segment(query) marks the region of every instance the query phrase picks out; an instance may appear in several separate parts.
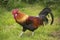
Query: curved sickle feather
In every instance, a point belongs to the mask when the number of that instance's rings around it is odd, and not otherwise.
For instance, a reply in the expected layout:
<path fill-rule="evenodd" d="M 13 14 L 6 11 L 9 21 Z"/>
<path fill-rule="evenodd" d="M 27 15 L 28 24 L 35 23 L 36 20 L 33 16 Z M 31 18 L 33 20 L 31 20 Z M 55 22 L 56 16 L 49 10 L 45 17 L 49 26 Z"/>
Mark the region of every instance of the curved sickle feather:
<path fill-rule="evenodd" d="M 51 11 L 50 13 L 52 20 L 50 25 L 52 25 L 54 21 L 54 17 Z"/>

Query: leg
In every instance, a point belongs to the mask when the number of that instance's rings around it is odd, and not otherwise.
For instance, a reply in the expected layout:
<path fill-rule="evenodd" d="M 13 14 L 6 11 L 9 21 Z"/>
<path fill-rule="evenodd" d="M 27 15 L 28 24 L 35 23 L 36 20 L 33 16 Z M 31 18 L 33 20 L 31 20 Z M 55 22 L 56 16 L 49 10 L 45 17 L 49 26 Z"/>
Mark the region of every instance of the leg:
<path fill-rule="evenodd" d="M 32 31 L 32 37 L 34 35 L 34 31 L 35 29 L 33 25 L 31 24 L 27 25 L 24 26 L 26 26 L 28 30 Z"/>
<path fill-rule="evenodd" d="M 32 33 L 32 37 L 34 34 L 34 30 Z"/>
<path fill-rule="evenodd" d="M 22 36 L 24 32 L 21 32 L 19 35 L 20 38 Z"/>
<path fill-rule="evenodd" d="M 23 28 L 23 31 L 19 34 L 20 38 L 26 30 L 26 28 Z"/>

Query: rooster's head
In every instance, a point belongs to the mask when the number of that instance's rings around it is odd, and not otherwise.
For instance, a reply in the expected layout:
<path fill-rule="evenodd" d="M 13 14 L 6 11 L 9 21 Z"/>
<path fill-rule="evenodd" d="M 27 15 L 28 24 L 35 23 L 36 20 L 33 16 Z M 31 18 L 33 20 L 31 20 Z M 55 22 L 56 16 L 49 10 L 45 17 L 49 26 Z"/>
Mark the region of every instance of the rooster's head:
<path fill-rule="evenodd" d="M 13 9 L 12 12 L 13 15 L 18 14 L 19 9 Z"/>

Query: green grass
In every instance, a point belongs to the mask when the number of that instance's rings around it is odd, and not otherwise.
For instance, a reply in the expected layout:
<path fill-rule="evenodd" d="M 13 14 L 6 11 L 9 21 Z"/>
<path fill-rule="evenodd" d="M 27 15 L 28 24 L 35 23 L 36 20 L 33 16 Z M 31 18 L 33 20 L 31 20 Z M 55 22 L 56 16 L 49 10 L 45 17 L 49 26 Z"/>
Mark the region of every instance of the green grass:
<path fill-rule="evenodd" d="M 57 11 L 53 11 L 53 14 L 54 14 L 54 18 L 55 19 L 53 25 L 50 25 L 48 24 L 48 25 L 46 25 L 44 27 L 42 26 L 39 27 L 35 32 L 34 36 L 31 36 L 31 32 L 30 31 L 26 31 L 22 37 L 19 37 L 19 33 L 21 33 L 22 30 L 22 27 L 14 21 L 15 21 L 11 13 L 11 11 L 6 11 L 6 10 L 3 10 L 4 12 L 0 13 L 0 40 L 60 40 L 57 35 L 57 37 L 56 36 L 53 36 L 53 34 L 50 34 L 57 31 L 59 31 L 60 30 L 60 27 L 59 27 L 60 25 L 59 24 L 58 21 L 55 21 L 58 20 L 58 16 L 56 15 L 58 12 Z M 43 6 L 39 6 L 39 5 L 32 6 L 30 7 L 29 6 L 24 8 L 19 8 L 21 11 L 27 14 L 27 15 L 37 16 L 38 14 L 43 9 Z M 1 10 L 0 10 L 1 11 Z M 55 34 L 55 33 L 54 34 Z"/>

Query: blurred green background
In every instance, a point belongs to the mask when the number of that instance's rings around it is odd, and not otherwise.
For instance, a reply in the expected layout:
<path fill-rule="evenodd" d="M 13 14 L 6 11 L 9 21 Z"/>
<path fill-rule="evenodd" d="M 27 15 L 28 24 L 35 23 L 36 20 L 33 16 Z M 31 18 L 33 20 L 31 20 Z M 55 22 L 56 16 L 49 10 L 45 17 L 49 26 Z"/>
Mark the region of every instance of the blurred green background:
<path fill-rule="evenodd" d="M 60 40 L 60 0 L 0 0 L 0 40 Z M 46 7 L 47 5 L 52 6 L 51 9 L 54 16 L 54 21 L 53 25 L 49 25 L 49 24 L 44 26 L 43 28 L 43 26 L 38 28 L 35 32 L 35 35 L 33 36 L 31 36 L 31 32 L 30 31 L 26 31 L 24 35 L 21 37 L 19 37 L 19 33 L 21 33 L 22 29 L 22 27 L 18 24 L 16 23 L 13 17 L 11 11 L 13 10 L 11 9 L 18 8 L 23 12 L 27 14 L 27 15 L 36 16 L 40 13 L 42 9 Z"/>

